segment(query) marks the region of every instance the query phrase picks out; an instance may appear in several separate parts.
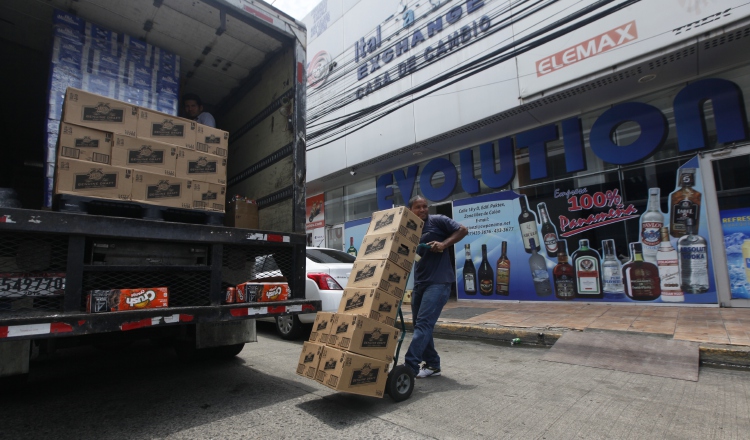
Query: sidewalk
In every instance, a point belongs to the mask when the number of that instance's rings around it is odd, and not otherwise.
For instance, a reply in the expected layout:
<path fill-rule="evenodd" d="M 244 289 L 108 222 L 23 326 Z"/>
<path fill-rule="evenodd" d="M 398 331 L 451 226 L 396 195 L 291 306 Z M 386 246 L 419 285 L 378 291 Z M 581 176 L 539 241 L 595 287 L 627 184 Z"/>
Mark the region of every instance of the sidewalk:
<path fill-rule="evenodd" d="M 552 345 L 565 331 L 614 331 L 664 337 L 700 343 L 701 361 L 711 363 L 750 366 L 750 309 L 731 308 L 674 306 L 652 306 L 635 304 L 609 305 L 580 302 L 566 303 L 547 302 L 479 301 L 461 301 L 451 300 L 444 308 L 435 330 L 436 335 L 475 337 L 509 341 L 517 336 L 525 344 Z M 411 309 L 409 304 L 403 304 L 402 309 L 407 326 L 411 328 Z"/>

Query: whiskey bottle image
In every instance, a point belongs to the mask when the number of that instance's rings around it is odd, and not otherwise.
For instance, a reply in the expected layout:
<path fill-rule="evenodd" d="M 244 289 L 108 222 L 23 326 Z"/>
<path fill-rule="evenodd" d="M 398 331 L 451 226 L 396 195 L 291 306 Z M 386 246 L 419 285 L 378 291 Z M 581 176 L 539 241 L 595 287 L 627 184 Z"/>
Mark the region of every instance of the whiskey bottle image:
<path fill-rule="evenodd" d="M 350 246 L 347 251 L 348 254 L 353 256 L 356 257 L 357 257 L 357 250 L 354 246 L 353 237 L 350 237 Z"/>
<path fill-rule="evenodd" d="M 482 244 L 482 261 L 478 272 L 479 290 L 482 295 L 488 296 L 493 294 L 494 288 L 494 274 L 491 266 L 488 260 L 487 253 L 487 248 L 486 244 Z"/>
<path fill-rule="evenodd" d="M 661 227 L 661 242 L 657 254 L 657 265 L 660 279 L 661 299 L 664 302 L 684 302 L 684 295 L 681 289 L 681 283 L 679 271 L 679 264 L 677 251 L 675 250 L 670 241 L 669 232 L 667 227 Z"/>
<path fill-rule="evenodd" d="M 473 263 L 471 255 L 470 245 L 466 243 L 465 248 L 465 262 L 463 272 L 464 290 L 467 295 L 476 295 L 477 291 L 477 278 L 476 269 Z"/>
<path fill-rule="evenodd" d="M 604 257 L 602 264 L 602 279 L 604 298 L 613 299 L 621 299 L 625 297 L 625 290 L 622 281 L 622 266 L 616 255 L 615 244 L 613 238 L 602 241 Z"/>
<path fill-rule="evenodd" d="M 601 269 L 600 257 L 597 251 L 589 248 L 589 239 L 581 239 L 579 242 L 579 248 L 572 254 L 573 265 L 576 277 L 575 294 L 577 298 L 603 298 L 602 284 L 600 279 Z"/>
<path fill-rule="evenodd" d="M 573 300 L 575 297 L 575 272 L 573 266 L 568 263 L 567 244 L 565 240 L 559 240 L 557 244 L 557 255 L 558 263 L 553 270 L 553 276 L 556 298 L 560 300 Z"/>
<path fill-rule="evenodd" d="M 699 228 L 699 224 L 701 201 L 701 193 L 693 189 L 695 182 L 695 174 L 696 170 L 693 168 L 686 168 L 681 170 L 679 180 L 681 187 L 678 191 L 672 193 L 670 203 L 671 207 L 670 230 L 671 237 L 679 238 L 687 233 L 686 223 L 688 219 L 692 219 L 696 232 Z"/>
<path fill-rule="evenodd" d="M 658 299 L 661 293 L 660 285 L 659 272 L 657 266 L 651 263 L 644 261 L 642 253 L 642 244 L 638 242 L 630 243 L 631 260 L 623 266 L 623 282 L 628 297 L 634 300 L 641 301 L 649 301 Z"/>
<path fill-rule="evenodd" d="M 538 251 L 541 249 L 539 236 L 537 226 L 537 222 L 535 214 L 529 210 L 526 196 L 520 196 L 519 201 L 521 208 L 521 213 L 518 218 L 519 226 L 522 235 L 524 250 L 528 253 L 532 253 L 532 248 L 529 241 L 533 238 L 536 245 L 535 249 Z"/>
<path fill-rule="evenodd" d="M 664 216 L 660 208 L 660 188 L 649 188 L 649 197 L 647 209 L 641 217 L 641 240 L 644 260 L 656 264 L 656 256 L 661 240 L 661 229 L 664 223 Z"/>
<path fill-rule="evenodd" d="M 678 240 L 679 268 L 681 283 L 681 288 L 684 293 L 698 294 L 707 292 L 709 287 L 708 270 L 708 250 L 706 240 L 697 234 L 697 227 L 689 217 L 686 221 L 686 230 L 687 234 Z"/>
<path fill-rule="evenodd" d="M 532 238 L 530 241 L 532 251 L 532 255 L 529 259 L 529 264 L 536 293 L 539 296 L 548 296 L 552 294 L 552 288 L 550 283 L 549 274 L 547 270 L 546 261 L 544 257 L 538 253 L 535 240 Z"/>
<path fill-rule="evenodd" d="M 502 252 L 496 263 L 496 288 L 495 293 L 498 295 L 509 296 L 509 287 L 511 263 L 507 257 L 507 242 L 503 240 L 501 247 Z"/>
<path fill-rule="evenodd" d="M 541 230 L 542 238 L 547 254 L 548 258 L 555 258 L 557 255 L 557 248 L 558 238 L 556 228 L 551 222 L 547 208 L 545 203 L 539 203 L 537 206 L 542 222 Z"/>

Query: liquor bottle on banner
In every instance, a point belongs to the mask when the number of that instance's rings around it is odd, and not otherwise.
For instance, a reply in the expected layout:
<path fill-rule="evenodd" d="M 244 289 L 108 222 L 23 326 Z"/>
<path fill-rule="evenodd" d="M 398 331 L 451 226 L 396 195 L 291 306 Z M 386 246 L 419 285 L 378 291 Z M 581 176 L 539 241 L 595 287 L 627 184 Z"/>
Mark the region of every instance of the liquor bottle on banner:
<path fill-rule="evenodd" d="M 699 224 L 701 201 L 701 193 L 693 189 L 695 182 L 695 176 L 696 170 L 692 168 L 681 169 L 679 181 L 682 188 L 672 194 L 670 204 L 671 206 L 670 233 L 674 238 L 679 238 L 687 233 L 686 223 L 688 219 L 692 219 L 696 231 L 699 230 Z"/>
<path fill-rule="evenodd" d="M 537 206 L 542 222 L 541 230 L 542 238 L 548 257 L 553 258 L 557 257 L 557 248 L 558 238 L 556 228 L 551 222 L 547 208 L 545 203 L 539 203 Z"/>
<path fill-rule="evenodd" d="M 537 222 L 535 214 L 529 210 L 526 196 L 520 196 L 519 201 L 521 208 L 521 213 L 518 218 L 519 226 L 522 235 L 524 250 L 528 253 L 532 253 L 532 247 L 529 240 L 533 239 L 536 244 L 535 250 L 539 251 L 541 249 L 539 236 L 537 226 Z"/>
<path fill-rule="evenodd" d="M 743 266 L 745 270 L 746 281 L 750 283 L 750 239 L 745 239 L 741 248 L 743 257 Z"/>
<path fill-rule="evenodd" d="M 350 237 L 350 246 L 347 251 L 348 254 L 353 256 L 356 257 L 357 257 L 357 250 L 354 246 L 353 237 Z"/>
<path fill-rule="evenodd" d="M 576 278 L 576 289 L 575 294 L 577 298 L 603 298 L 603 293 L 600 276 L 601 272 L 601 266 L 600 257 L 597 251 L 589 248 L 589 240 L 582 238 L 579 242 L 579 248 L 573 253 L 572 257 Z"/>
<path fill-rule="evenodd" d="M 487 296 L 492 295 L 494 288 L 494 274 L 487 256 L 487 248 L 486 244 L 482 244 L 482 261 L 478 272 L 479 290 L 481 294 Z"/>
<path fill-rule="evenodd" d="M 463 272 L 464 290 L 467 295 L 476 295 L 477 291 L 477 282 L 476 269 L 473 263 L 471 255 L 470 245 L 466 243 L 465 248 L 465 262 Z"/>
<path fill-rule="evenodd" d="M 615 243 L 613 239 L 602 240 L 604 258 L 602 265 L 602 279 L 604 298 L 611 299 L 623 299 L 625 296 L 625 289 L 622 280 L 622 265 L 616 256 Z"/>
<path fill-rule="evenodd" d="M 631 260 L 623 266 L 623 282 L 625 286 L 627 296 L 633 300 L 644 301 L 649 301 L 658 299 L 661 293 L 660 285 L 659 272 L 657 266 L 651 263 L 644 261 L 642 251 L 642 244 L 638 242 L 630 243 L 630 248 Z"/>
<path fill-rule="evenodd" d="M 507 257 L 507 242 L 503 240 L 501 249 L 502 253 L 496 264 L 496 295 L 509 296 L 510 265 L 510 261 Z"/>
<path fill-rule="evenodd" d="M 531 270 L 535 291 L 538 296 L 548 296 L 552 294 L 552 288 L 550 283 L 549 274 L 547 270 L 546 261 L 544 257 L 538 253 L 535 240 L 531 237 L 530 242 L 532 254 L 529 260 L 529 265 Z"/>
<path fill-rule="evenodd" d="M 667 227 L 662 227 L 660 232 L 661 234 L 661 242 L 657 254 L 657 265 L 660 279 L 661 297 L 663 302 L 684 302 L 684 295 L 681 289 L 681 283 L 679 269 L 678 255 L 670 241 L 669 232 Z"/>
<path fill-rule="evenodd" d="M 709 287 L 708 270 L 708 249 L 706 240 L 697 234 L 697 228 L 692 219 L 688 218 L 686 221 L 686 230 L 687 234 L 679 239 L 678 243 L 679 265 L 679 269 L 681 281 L 681 288 L 684 293 L 698 294 L 707 292 Z"/>
<path fill-rule="evenodd" d="M 664 216 L 660 208 L 660 188 L 649 188 L 649 199 L 647 209 L 641 217 L 641 240 L 644 260 L 656 264 L 656 256 L 661 240 L 661 229 L 664 223 Z"/>
<path fill-rule="evenodd" d="M 557 244 L 557 255 L 558 263 L 553 270 L 553 275 L 556 298 L 560 300 L 573 300 L 575 297 L 575 272 L 573 266 L 568 263 L 567 244 L 565 240 L 559 240 Z"/>

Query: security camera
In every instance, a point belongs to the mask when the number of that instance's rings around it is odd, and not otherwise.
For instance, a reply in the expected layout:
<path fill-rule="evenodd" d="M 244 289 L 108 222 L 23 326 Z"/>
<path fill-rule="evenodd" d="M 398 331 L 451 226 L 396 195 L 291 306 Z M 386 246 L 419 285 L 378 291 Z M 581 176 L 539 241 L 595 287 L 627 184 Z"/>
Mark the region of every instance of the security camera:
<path fill-rule="evenodd" d="M 356 174 L 356 170 L 352 169 L 350 171 L 350 175 L 355 176 Z"/>

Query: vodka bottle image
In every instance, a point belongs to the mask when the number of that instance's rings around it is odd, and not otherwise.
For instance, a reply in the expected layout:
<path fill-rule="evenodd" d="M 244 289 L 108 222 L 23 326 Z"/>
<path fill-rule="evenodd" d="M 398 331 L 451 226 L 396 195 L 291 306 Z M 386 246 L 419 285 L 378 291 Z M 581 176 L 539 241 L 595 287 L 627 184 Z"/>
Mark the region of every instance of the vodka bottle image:
<path fill-rule="evenodd" d="M 661 229 L 664 223 L 664 216 L 660 208 L 660 188 L 649 188 L 649 197 L 647 209 L 641 217 L 641 240 L 644 260 L 656 264 L 656 256 L 661 240 Z"/>
<path fill-rule="evenodd" d="M 350 246 L 347 251 L 348 254 L 353 256 L 356 257 L 357 255 L 357 250 L 354 246 L 353 237 L 350 237 Z"/>
<path fill-rule="evenodd" d="M 568 263 L 567 244 L 565 240 L 559 240 L 557 246 L 557 255 L 558 263 L 553 270 L 553 276 L 556 298 L 560 300 L 573 300 L 575 297 L 575 272 L 573 266 Z"/>
<path fill-rule="evenodd" d="M 631 260 L 623 266 L 623 282 L 625 286 L 627 296 L 633 300 L 644 301 L 656 300 L 661 294 L 659 274 L 657 266 L 651 263 L 644 261 L 642 253 L 642 244 L 638 242 L 630 244 Z"/>
<path fill-rule="evenodd" d="M 670 201 L 671 208 L 670 225 L 670 233 L 674 238 L 679 238 L 687 233 L 686 223 L 688 219 L 692 219 L 696 231 L 699 231 L 699 223 L 701 203 L 701 193 L 693 189 L 695 182 L 695 174 L 696 170 L 693 168 L 686 168 L 681 170 L 679 180 L 681 187 L 678 191 L 672 193 Z"/>
<path fill-rule="evenodd" d="M 466 243 L 465 248 L 465 262 L 463 272 L 464 290 L 467 295 L 476 295 L 477 291 L 477 282 L 476 269 L 473 263 L 471 255 L 470 245 Z"/>
<path fill-rule="evenodd" d="M 545 203 L 539 203 L 537 206 L 542 222 L 541 230 L 542 238 L 548 257 L 553 258 L 557 257 L 557 248 L 558 238 L 556 229 L 550 220 L 548 211 Z"/>
<path fill-rule="evenodd" d="M 697 234 L 695 225 L 692 219 L 688 218 L 685 223 L 687 234 L 678 240 L 679 269 L 681 282 L 681 288 L 684 293 L 698 294 L 707 292 L 709 287 L 708 270 L 708 252 L 707 243 L 705 239 Z"/>
<path fill-rule="evenodd" d="M 657 254 L 657 265 L 660 279 L 661 299 L 664 302 L 684 302 L 684 295 L 680 286 L 681 282 L 680 278 L 678 256 L 677 252 L 672 245 L 670 241 L 669 232 L 667 227 L 661 227 L 661 242 Z"/>
<path fill-rule="evenodd" d="M 602 264 L 602 279 L 604 298 L 613 299 L 623 299 L 625 296 L 625 289 L 622 280 L 622 267 L 620 262 L 616 256 L 615 244 L 613 238 L 602 241 L 604 257 Z"/>
<path fill-rule="evenodd" d="M 487 296 L 492 295 L 494 288 L 494 274 L 491 266 L 488 260 L 487 253 L 487 248 L 486 244 L 482 244 L 482 261 L 478 272 L 479 290 L 481 294 Z"/>
<path fill-rule="evenodd" d="M 582 238 L 579 242 L 579 248 L 572 254 L 573 265 L 576 276 L 576 298 L 603 298 L 603 291 L 600 277 L 601 271 L 601 266 L 600 257 L 597 251 L 589 248 L 589 240 Z"/>
<path fill-rule="evenodd" d="M 502 251 L 501 255 L 497 261 L 496 266 L 496 295 L 509 296 L 509 289 L 510 271 L 511 265 L 510 261 L 507 257 L 507 242 L 503 240 L 501 249 Z"/>
<path fill-rule="evenodd" d="M 529 265 L 531 270 L 535 291 L 538 296 L 548 296 L 552 294 L 552 288 L 550 283 L 549 274 L 547 270 L 545 258 L 537 252 L 536 243 L 533 238 L 530 241 L 532 251 L 532 255 L 529 259 Z"/>
<path fill-rule="evenodd" d="M 538 251 L 541 249 L 539 236 L 537 226 L 537 222 L 535 214 L 529 210 L 526 196 L 522 196 L 518 199 L 522 210 L 518 218 L 519 226 L 522 235 L 524 250 L 528 253 L 532 253 L 532 248 L 529 241 L 533 238 L 536 245 L 535 249 Z"/>

